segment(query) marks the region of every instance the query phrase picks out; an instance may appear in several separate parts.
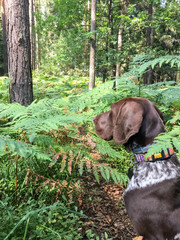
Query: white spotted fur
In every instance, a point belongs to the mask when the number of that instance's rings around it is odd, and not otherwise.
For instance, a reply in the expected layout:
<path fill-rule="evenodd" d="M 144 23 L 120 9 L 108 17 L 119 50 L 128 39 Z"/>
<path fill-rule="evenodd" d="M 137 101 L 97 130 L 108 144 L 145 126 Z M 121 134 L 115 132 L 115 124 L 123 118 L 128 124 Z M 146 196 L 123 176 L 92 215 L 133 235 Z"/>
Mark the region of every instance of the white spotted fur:
<path fill-rule="evenodd" d="M 124 193 L 125 194 L 129 191 L 136 189 L 142 188 L 159 183 L 164 181 L 165 180 L 173 179 L 179 176 L 180 176 L 180 167 L 177 167 L 173 162 L 169 161 L 158 161 L 154 162 L 143 162 L 135 164 L 135 168 L 133 176 L 128 184 L 127 188 Z"/>
<path fill-rule="evenodd" d="M 176 236 L 174 238 L 174 240 L 180 240 L 180 233 L 176 234 Z"/>

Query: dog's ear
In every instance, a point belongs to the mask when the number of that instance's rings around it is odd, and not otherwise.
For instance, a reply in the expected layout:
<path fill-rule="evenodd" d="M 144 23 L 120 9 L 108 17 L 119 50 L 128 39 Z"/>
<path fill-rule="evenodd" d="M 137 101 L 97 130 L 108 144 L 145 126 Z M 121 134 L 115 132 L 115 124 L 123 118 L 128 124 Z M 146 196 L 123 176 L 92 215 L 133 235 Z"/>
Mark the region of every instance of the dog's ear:
<path fill-rule="evenodd" d="M 143 110 L 142 105 L 134 101 L 127 101 L 129 102 L 123 101 L 119 101 L 111 106 L 111 110 L 112 112 L 114 129 L 113 130 L 113 137 L 115 144 L 120 145 L 127 143 L 130 137 L 139 132 L 143 118 Z"/>

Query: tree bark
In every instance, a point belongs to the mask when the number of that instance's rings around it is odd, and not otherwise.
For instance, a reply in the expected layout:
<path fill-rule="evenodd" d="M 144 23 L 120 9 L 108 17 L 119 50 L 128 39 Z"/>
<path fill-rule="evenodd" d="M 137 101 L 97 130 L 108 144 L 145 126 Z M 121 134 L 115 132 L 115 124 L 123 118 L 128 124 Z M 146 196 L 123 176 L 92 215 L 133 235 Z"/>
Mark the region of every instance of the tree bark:
<path fill-rule="evenodd" d="M 85 12 L 84 17 L 84 29 L 85 33 L 88 32 L 89 32 L 89 24 L 88 17 L 90 9 L 90 0 L 88 0 L 87 3 L 87 15 Z M 87 65 L 88 67 L 88 42 L 86 39 L 84 45 L 85 60 L 85 69 Z"/>
<path fill-rule="evenodd" d="M 92 34 L 90 42 L 90 60 L 89 77 L 89 90 L 92 90 L 95 86 L 95 54 L 96 38 L 96 34 L 94 32 L 96 29 L 96 0 L 92 0 L 91 3 L 91 30 Z"/>
<path fill-rule="evenodd" d="M 115 49 L 114 45 L 112 41 L 113 31 L 114 31 L 113 24 L 113 10 L 112 6 L 113 2 L 112 0 L 108 0 L 108 6 L 109 10 L 108 8 L 109 12 L 108 14 L 109 28 L 109 37 L 110 45 L 109 43 L 110 50 L 114 50 Z M 116 67 L 114 63 L 114 57 L 112 54 L 110 58 L 111 63 L 110 66 L 111 66 L 110 71 L 110 75 L 111 79 L 113 79 L 115 75 L 115 69 Z"/>
<path fill-rule="evenodd" d="M 35 9 L 35 5 L 34 0 L 30 0 L 29 2 L 30 4 L 29 9 L 30 25 L 30 34 L 31 50 L 31 66 L 34 71 L 35 68 L 35 30 L 34 32 L 35 24 L 35 19 L 34 15 Z"/>
<path fill-rule="evenodd" d="M 5 3 L 4 1 L 6 0 L 1 0 L 1 5 L 2 21 L 3 37 L 3 70 L 4 74 L 7 73 L 8 73 L 8 61 L 7 48 L 6 27 L 6 18 L 5 7 Z"/>
<path fill-rule="evenodd" d="M 154 36 L 154 30 L 150 23 L 149 25 L 151 25 L 147 28 L 146 33 L 146 45 L 151 48 L 153 48 Z M 153 70 L 151 66 L 149 66 L 144 76 L 144 84 L 152 84 L 153 82 Z M 152 2 L 149 6 L 148 11 L 148 21 L 150 22 L 152 20 L 153 14 L 155 10 L 155 7 L 154 9 Z"/>
<path fill-rule="evenodd" d="M 37 21 L 36 16 L 34 16 L 35 24 L 36 33 L 35 34 L 35 52 L 36 50 L 35 57 L 35 64 L 36 68 L 35 66 L 37 72 L 39 71 L 41 58 L 40 47 L 40 41 L 41 35 L 39 31 L 37 31 Z M 35 13 L 39 13 L 38 14 L 41 12 L 41 1 L 39 0 L 34 3 L 37 3 L 33 6 L 35 6 Z"/>
<path fill-rule="evenodd" d="M 31 65 L 30 41 L 29 20 L 29 4 L 28 0 L 5 0 L 5 10 L 7 15 L 6 22 L 7 47 L 8 53 L 8 61 L 9 77 L 12 78 L 9 88 L 10 96 L 10 102 L 13 103 L 17 102 L 24 106 L 28 106 L 33 100 L 32 78 Z"/>
<path fill-rule="evenodd" d="M 122 35 L 123 29 L 122 31 L 123 26 L 120 26 L 118 30 L 118 53 L 120 53 L 122 46 Z M 120 75 L 120 60 L 118 56 L 117 60 L 116 69 L 116 77 L 119 77 Z"/>
<path fill-rule="evenodd" d="M 118 30 L 117 45 L 117 49 L 119 54 L 120 53 L 122 48 L 123 40 L 123 29 L 124 27 L 121 23 Z M 120 11 L 121 15 L 126 14 L 127 10 L 128 1 L 126 0 L 121 0 L 121 9 Z M 120 75 L 120 66 L 121 68 L 120 62 L 120 58 L 118 55 L 117 59 L 116 70 L 116 77 L 119 77 Z"/>

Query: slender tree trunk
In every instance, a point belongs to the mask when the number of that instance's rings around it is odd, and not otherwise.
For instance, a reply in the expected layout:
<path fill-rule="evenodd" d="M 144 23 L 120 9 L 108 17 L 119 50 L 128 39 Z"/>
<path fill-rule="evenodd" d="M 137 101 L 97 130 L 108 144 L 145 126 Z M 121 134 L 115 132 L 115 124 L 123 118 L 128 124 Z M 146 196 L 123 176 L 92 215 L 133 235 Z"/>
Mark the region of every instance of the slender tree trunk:
<path fill-rule="evenodd" d="M 92 0 L 91 3 L 91 30 L 92 34 L 90 42 L 90 60 L 89 77 L 89 90 L 92 90 L 95 86 L 95 54 L 96 38 L 96 34 L 94 32 L 96 29 L 96 0 Z"/>
<path fill-rule="evenodd" d="M 35 9 L 35 5 L 34 0 L 31 0 L 29 1 L 30 5 L 29 9 L 30 15 L 29 13 L 30 21 L 30 34 L 31 50 L 31 66 L 34 71 L 35 68 L 35 30 L 34 32 L 35 26 L 35 19 L 34 15 Z"/>
<path fill-rule="evenodd" d="M 118 30 L 118 53 L 120 53 L 122 46 L 122 35 L 123 29 L 122 31 L 123 26 L 121 25 Z M 120 58 L 118 55 L 117 59 L 116 70 L 116 77 L 119 77 L 120 75 Z"/>
<path fill-rule="evenodd" d="M 87 16 L 85 13 L 84 16 L 84 30 L 85 32 L 89 32 L 89 24 L 88 17 L 90 9 L 90 0 L 88 0 L 87 3 L 87 12 L 88 10 Z M 85 69 L 87 65 L 88 67 L 88 42 L 86 39 L 84 45 L 85 59 Z"/>
<path fill-rule="evenodd" d="M 180 82 L 180 71 L 177 71 L 176 76 L 176 82 Z"/>
<path fill-rule="evenodd" d="M 7 48 L 6 27 L 6 18 L 5 7 L 5 3 L 4 1 L 6 0 L 1 0 L 1 5 L 2 21 L 3 37 L 3 69 L 4 73 L 8 73 L 8 61 Z"/>
<path fill-rule="evenodd" d="M 36 58 L 35 63 L 36 67 L 35 67 L 37 72 L 39 71 L 40 65 L 41 54 L 40 51 L 40 33 L 41 32 L 37 31 L 37 23 L 36 16 L 34 17 L 35 21 L 35 30 L 36 28 L 35 39 L 36 40 L 35 43 L 36 47 L 35 48 L 36 52 L 35 57 Z M 35 9 L 35 13 L 37 13 L 41 12 L 41 4 L 40 0 L 38 0 L 37 2 L 36 0 Z"/>
<path fill-rule="evenodd" d="M 153 48 L 154 36 L 154 30 L 152 26 L 151 27 L 151 23 L 150 26 L 147 28 L 146 33 L 146 44 L 149 48 Z M 147 84 L 152 84 L 153 82 L 153 70 L 151 66 L 149 66 L 144 76 L 144 83 Z M 148 11 L 148 17 L 149 23 L 152 19 L 153 13 L 154 13 L 155 9 L 153 6 L 152 2 L 149 6 Z"/>
<path fill-rule="evenodd" d="M 108 67 L 109 66 L 105 65 L 104 65 L 103 70 L 103 83 L 106 81 L 108 69 Z M 106 56 L 106 64 L 109 62 L 108 61 L 108 53 L 107 55 L 108 51 L 108 35 L 106 38 L 105 48 Z"/>
<path fill-rule="evenodd" d="M 5 10 L 7 14 L 6 23 L 6 28 L 8 57 L 8 61 L 9 77 L 12 78 L 9 88 L 10 94 L 10 102 L 13 103 L 17 102 L 24 106 L 28 106 L 33 100 L 32 80 L 31 65 L 30 41 L 29 20 L 29 0 L 5 0 Z"/>
<path fill-rule="evenodd" d="M 123 40 L 123 29 L 124 27 L 121 23 L 118 30 L 117 45 L 118 53 L 120 53 L 122 48 Z M 127 10 L 128 1 L 126 0 L 121 0 L 121 9 L 120 11 L 121 15 L 126 14 Z M 116 77 L 119 77 L 120 75 L 120 66 L 121 68 L 120 62 L 120 58 L 118 55 L 117 59 L 116 70 Z"/>
<path fill-rule="evenodd" d="M 109 25 L 109 31 L 110 51 L 114 49 L 115 48 L 113 42 L 112 43 L 113 29 L 114 31 L 113 24 L 113 11 L 112 6 L 113 2 L 112 0 L 108 0 L 109 14 L 108 13 Z M 111 62 L 110 67 L 111 65 L 110 71 L 110 75 L 111 79 L 113 79 L 115 75 L 115 69 L 116 67 L 114 63 L 114 58 L 112 55 L 110 59 Z"/>

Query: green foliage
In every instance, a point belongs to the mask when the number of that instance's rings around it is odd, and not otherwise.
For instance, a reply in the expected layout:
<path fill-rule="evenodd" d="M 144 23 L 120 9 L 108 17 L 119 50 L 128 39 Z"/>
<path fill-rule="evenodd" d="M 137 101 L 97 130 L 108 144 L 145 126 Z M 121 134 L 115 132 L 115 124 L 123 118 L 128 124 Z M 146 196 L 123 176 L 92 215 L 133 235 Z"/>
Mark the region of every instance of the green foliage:
<path fill-rule="evenodd" d="M 150 86 L 141 84 L 141 79 L 149 64 L 154 68 L 158 65 L 163 68 L 163 64 L 179 67 L 179 56 L 167 56 L 154 59 L 144 55 L 136 58 L 133 63 L 129 72 L 116 79 L 117 83 L 116 90 L 112 89 L 114 82 L 110 81 L 103 84 L 97 83 L 98 87 L 88 92 L 86 86 L 87 78 L 63 77 L 52 76 L 49 78 L 41 73 L 35 76 L 35 95 L 37 99 L 30 106 L 26 107 L 16 104 L 7 104 L 7 97 L 1 100 L 5 102 L 0 104 L 0 127 L 1 131 L 0 140 L 0 206 L 2 216 L 6 211 L 6 216 L 0 230 L 2 239 L 8 236 L 18 239 L 35 239 L 38 235 L 40 239 L 84 239 L 81 232 L 82 216 L 77 211 L 73 212 L 77 200 L 81 201 L 81 194 L 83 190 L 80 180 L 84 174 L 93 174 L 99 184 L 103 179 L 126 185 L 128 181 L 127 173 L 130 162 L 130 154 L 126 152 L 123 146 L 115 146 L 113 142 L 107 142 L 96 136 L 92 120 L 95 115 L 109 110 L 111 104 L 127 96 L 139 96 L 148 98 L 156 104 L 163 112 L 167 121 L 168 132 L 160 135 L 156 140 L 159 144 L 154 145 L 154 149 L 149 151 L 157 152 L 172 146 L 176 152 L 180 151 L 179 138 L 180 126 L 180 94 L 179 83 L 174 81 L 156 83 Z M 94 232 L 88 231 L 85 236 L 90 239 L 98 239 Z M 63 203 L 62 209 L 53 205 L 55 201 Z M 7 83 L 0 86 L 4 92 L 8 92 Z M 74 201 L 67 210 L 67 204 Z M 108 235 L 104 234 L 104 239 L 108 239 Z M 10 226 L 10 230 L 5 227 Z"/>
<path fill-rule="evenodd" d="M 83 224 L 83 220 L 85 217 L 82 212 L 78 212 L 77 209 L 71 210 L 64 205 L 60 203 L 56 203 L 50 206 L 43 206 L 42 208 L 38 208 L 38 204 L 33 200 L 29 198 L 29 201 L 24 205 L 19 206 L 19 209 L 12 209 L 6 201 L 0 201 L 0 215 L 3 222 L 0 227 L 0 237 L 5 240 L 8 239 L 44 239 L 48 240 L 56 238 L 56 239 L 65 240 L 82 239 L 81 230 L 79 226 Z M 3 215 L 3 214 L 6 210 L 7 215 Z"/>
<path fill-rule="evenodd" d="M 123 3 L 120 1 L 113 1 L 113 5 L 108 2 L 103 0 L 97 3 L 97 7 L 96 20 L 97 24 L 96 35 L 96 70 L 97 76 L 103 76 L 104 79 L 108 79 L 111 70 L 114 71 L 116 63 L 120 64 L 121 75 L 129 69 L 129 65 L 132 59 L 137 55 L 143 54 L 148 54 L 154 58 L 167 55 L 179 55 L 179 49 L 179 3 L 175 0 L 169 0 L 165 2 L 157 1 L 133 1 L 130 3 Z M 90 10 L 88 10 L 87 1 L 83 0 L 78 2 L 74 0 L 69 1 L 61 0 L 52 1 L 46 0 L 43 3 L 43 11 L 36 12 L 37 22 L 36 31 L 39 35 L 39 43 L 41 47 L 41 69 L 50 73 L 73 75 L 75 72 L 82 76 L 88 74 L 89 58 L 89 42 L 91 37 L 90 26 Z M 167 67 L 163 67 L 160 72 L 160 68 L 155 69 L 154 79 L 157 83 L 163 75 L 173 75 L 173 69 L 170 69 L 172 73 L 168 71 Z M 123 30 L 122 35 L 122 43 L 121 50 L 118 49 L 118 38 L 117 34 L 120 27 Z M 148 29 L 153 29 L 152 37 L 153 42 L 151 47 L 147 42 L 147 33 Z M 152 4 L 153 12 L 152 17 L 149 10 Z"/>
<path fill-rule="evenodd" d="M 0 77 L 0 90 L 1 88 L 0 97 L 0 103 L 7 102 L 9 101 L 9 92 L 7 90 L 9 86 L 10 80 L 9 78 L 5 77 Z"/>

